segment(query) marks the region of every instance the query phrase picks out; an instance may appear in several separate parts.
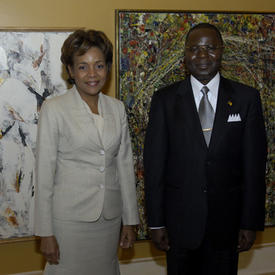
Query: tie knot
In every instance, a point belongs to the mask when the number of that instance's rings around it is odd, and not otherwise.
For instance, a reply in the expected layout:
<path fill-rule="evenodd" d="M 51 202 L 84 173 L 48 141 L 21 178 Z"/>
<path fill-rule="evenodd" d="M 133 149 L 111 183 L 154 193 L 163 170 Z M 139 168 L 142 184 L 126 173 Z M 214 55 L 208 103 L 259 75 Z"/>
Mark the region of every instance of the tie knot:
<path fill-rule="evenodd" d="M 207 86 L 203 86 L 201 90 L 201 91 L 204 95 L 208 95 L 207 94 L 209 90 Z"/>

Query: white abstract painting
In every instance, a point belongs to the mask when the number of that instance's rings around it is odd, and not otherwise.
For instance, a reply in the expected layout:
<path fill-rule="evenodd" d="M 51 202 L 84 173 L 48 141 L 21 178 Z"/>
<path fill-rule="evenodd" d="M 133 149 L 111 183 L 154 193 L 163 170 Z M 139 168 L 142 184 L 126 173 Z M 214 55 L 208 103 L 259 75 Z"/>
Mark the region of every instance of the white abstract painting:
<path fill-rule="evenodd" d="M 60 59 L 61 47 L 70 32 L 54 32 L 48 31 L 44 32 L 34 31 L 0 31 L 0 239 L 31 236 L 33 233 L 34 191 L 35 177 L 34 171 L 35 155 L 36 133 L 40 107 L 46 98 L 62 94 L 67 87 L 65 79 L 61 76 L 65 74 Z"/>

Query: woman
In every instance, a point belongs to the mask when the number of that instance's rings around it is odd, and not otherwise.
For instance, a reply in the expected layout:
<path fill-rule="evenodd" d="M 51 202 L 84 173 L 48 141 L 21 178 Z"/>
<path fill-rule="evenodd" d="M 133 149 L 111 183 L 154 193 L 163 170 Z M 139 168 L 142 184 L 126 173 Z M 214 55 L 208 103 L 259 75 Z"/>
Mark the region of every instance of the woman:
<path fill-rule="evenodd" d="M 69 74 L 69 81 L 75 85 L 63 95 L 45 101 L 41 110 L 38 126 L 36 166 L 37 171 L 35 234 L 41 237 L 41 250 L 47 261 L 45 274 L 86 275 L 90 274 L 103 275 L 119 275 L 119 267 L 117 257 L 117 248 L 118 242 L 124 248 L 132 247 L 135 237 L 133 227 L 138 221 L 135 185 L 131 146 L 127 123 L 127 119 L 123 104 L 116 99 L 107 96 L 102 93 L 102 89 L 105 84 L 112 65 L 112 45 L 103 32 L 91 30 L 77 30 L 67 38 L 63 45 L 61 59 Z"/>

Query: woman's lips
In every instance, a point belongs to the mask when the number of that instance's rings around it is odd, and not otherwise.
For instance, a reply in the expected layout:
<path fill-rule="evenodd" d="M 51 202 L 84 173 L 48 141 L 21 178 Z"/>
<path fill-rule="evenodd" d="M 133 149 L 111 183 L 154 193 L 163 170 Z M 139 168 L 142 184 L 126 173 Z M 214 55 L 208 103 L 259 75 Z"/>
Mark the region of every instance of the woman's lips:
<path fill-rule="evenodd" d="M 91 87 L 94 87 L 98 85 L 99 81 L 89 81 L 85 83 L 87 84 L 87 85 Z"/>

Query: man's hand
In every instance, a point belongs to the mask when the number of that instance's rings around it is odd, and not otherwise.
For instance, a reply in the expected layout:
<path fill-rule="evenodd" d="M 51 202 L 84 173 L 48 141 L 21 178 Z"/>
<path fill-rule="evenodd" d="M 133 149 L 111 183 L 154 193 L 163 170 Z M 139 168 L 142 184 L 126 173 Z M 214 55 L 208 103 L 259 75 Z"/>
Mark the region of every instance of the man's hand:
<path fill-rule="evenodd" d="M 238 252 L 246 251 L 250 249 L 254 243 L 254 242 L 256 238 L 256 231 L 249 230 L 245 230 L 241 229 L 239 233 L 238 250 Z"/>
<path fill-rule="evenodd" d="M 120 246 L 123 248 L 131 248 L 133 245 L 136 239 L 136 234 L 134 228 L 136 227 L 133 225 L 123 225 L 122 227 L 120 239 Z"/>
<path fill-rule="evenodd" d="M 54 236 L 50 236 L 48 237 L 41 237 L 40 251 L 41 251 L 44 256 L 46 260 L 49 264 L 57 264 L 59 263 L 60 255 L 59 247 L 56 239 Z"/>
<path fill-rule="evenodd" d="M 159 250 L 168 251 L 170 249 L 169 244 L 169 242 L 167 232 L 165 228 L 161 228 L 159 229 L 151 229 L 152 240 L 155 245 Z"/>

